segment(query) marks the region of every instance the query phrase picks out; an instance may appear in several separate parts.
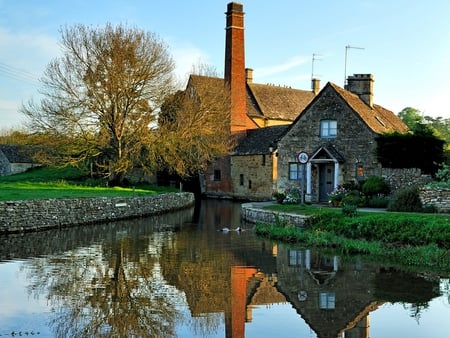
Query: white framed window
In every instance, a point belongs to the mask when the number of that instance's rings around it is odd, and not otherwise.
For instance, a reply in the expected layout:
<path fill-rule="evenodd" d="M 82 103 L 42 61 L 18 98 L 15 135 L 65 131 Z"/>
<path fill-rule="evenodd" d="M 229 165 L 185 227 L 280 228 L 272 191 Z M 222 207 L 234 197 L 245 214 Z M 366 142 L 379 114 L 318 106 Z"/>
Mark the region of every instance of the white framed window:
<path fill-rule="evenodd" d="M 325 138 L 335 138 L 337 135 L 337 121 L 335 120 L 328 119 L 326 120 L 321 120 L 320 123 L 320 137 Z"/>
<path fill-rule="evenodd" d="M 290 163 L 289 164 L 289 180 L 302 180 L 303 176 L 302 164 L 296 162 L 292 162 Z"/>
<path fill-rule="evenodd" d="M 320 292 L 319 295 L 319 305 L 320 309 L 335 309 L 335 301 L 336 301 L 335 297 L 335 293 L 327 292 Z"/>

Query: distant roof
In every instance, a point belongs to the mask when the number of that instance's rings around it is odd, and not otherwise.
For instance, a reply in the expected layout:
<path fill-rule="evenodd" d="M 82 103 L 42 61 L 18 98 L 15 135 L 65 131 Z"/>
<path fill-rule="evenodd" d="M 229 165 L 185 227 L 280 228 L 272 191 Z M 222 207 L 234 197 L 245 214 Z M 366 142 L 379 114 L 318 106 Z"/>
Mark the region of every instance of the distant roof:
<path fill-rule="evenodd" d="M 312 101 L 315 96 L 312 91 L 301 90 L 288 87 L 251 83 L 247 83 L 249 97 L 247 101 L 247 111 L 250 116 L 262 116 L 271 119 L 277 119 L 281 120 L 294 121 L 303 109 Z"/>
<path fill-rule="evenodd" d="M 290 125 L 280 125 L 276 126 L 273 126 L 248 130 L 245 138 L 243 138 L 234 150 L 233 155 L 246 155 L 269 154 L 269 146 L 276 150 L 277 143 L 288 129 L 289 129 Z"/>
<path fill-rule="evenodd" d="M 329 82 L 327 85 L 331 86 L 344 100 L 362 119 L 372 131 L 379 134 L 396 131 L 402 133 L 408 132 L 408 127 L 403 122 L 395 113 L 381 106 L 374 104 L 372 109 L 357 95 L 340 87 L 333 83 Z"/>
<path fill-rule="evenodd" d="M 31 148 L 31 147 L 21 145 L 17 145 L 1 144 L 0 147 L 0 151 L 3 153 L 10 163 L 33 163 Z"/>

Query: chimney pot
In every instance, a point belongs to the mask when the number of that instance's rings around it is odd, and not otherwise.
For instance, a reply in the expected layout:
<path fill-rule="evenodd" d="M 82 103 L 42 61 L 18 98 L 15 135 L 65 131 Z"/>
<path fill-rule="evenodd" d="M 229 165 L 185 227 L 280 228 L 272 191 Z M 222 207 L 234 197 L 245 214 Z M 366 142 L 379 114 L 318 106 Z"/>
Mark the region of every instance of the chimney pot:
<path fill-rule="evenodd" d="M 320 79 L 314 78 L 313 77 L 311 85 L 312 90 L 315 95 L 320 91 Z"/>
<path fill-rule="evenodd" d="M 363 100 L 369 107 L 373 108 L 373 88 L 374 78 L 372 74 L 355 74 L 352 76 L 348 76 L 347 80 L 347 84 L 345 87 L 345 89 L 359 96 L 361 100 Z"/>

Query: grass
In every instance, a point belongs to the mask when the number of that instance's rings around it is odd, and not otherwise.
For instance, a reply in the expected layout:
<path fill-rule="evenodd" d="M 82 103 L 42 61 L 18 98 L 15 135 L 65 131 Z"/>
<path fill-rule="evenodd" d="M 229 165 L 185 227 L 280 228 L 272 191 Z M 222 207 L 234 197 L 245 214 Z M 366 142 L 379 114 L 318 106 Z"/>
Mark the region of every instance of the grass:
<path fill-rule="evenodd" d="M 123 197 L 146 196 L 155 195 L 166 192 L 173 192 L 177 190 L 173 188 L 145 185 L 125 188 L 123 187 L 107 187 L 105 180 L 94 180 L 89 178 L 81 171 L 75 168 L 39 168 L 22 173 L 8 176 L 0 177 L 0 201 L 26 200 L 33 199 L 71 198 L 94 197 Z"/>
<path fill-rule="evenodd" d="M 278 220 L 275 224 L 257 224 L 256 231 L 259 235 L 284 242 L 297 243 L 310 247 L 335 250 L 341 255 L 352 255 L 357 254 L 370 255 L 380 260 L 390 260 L 402 265 L 431 267 L 449 272 L 450 266 L 450 215 L 389 212 L 366 212 L 360 211 L 353 217 L 343 215 L 342 209 L 307 205 L 282 205 L 276 204 L 265 208 L 272 210 L 282 212 L 296 213 L 311 216 L 309 226 L 305 228 L 299 228 Z"/>

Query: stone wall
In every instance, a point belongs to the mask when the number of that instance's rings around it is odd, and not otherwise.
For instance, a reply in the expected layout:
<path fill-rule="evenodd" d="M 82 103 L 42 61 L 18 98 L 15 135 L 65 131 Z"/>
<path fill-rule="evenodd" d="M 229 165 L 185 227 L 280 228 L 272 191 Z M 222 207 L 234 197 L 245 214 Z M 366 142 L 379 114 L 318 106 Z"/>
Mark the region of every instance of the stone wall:
<path fill-rule="evenodd" d="M 393 192 L 403 187 L 407 187 L 413 185 L 422 186 L 432 181 L 431 176 L 423 174 L 419 168 L 403 168 L 405 169 L 397 168 L 382 168 L 379 176 L 383 177 L 389 185 Z"/>
<path fill-rule="evenodd" d="M 0 233 L 15 233 L 35 231 L 108 221 L 153 215 L 185 208 L 194 205 L 195 199 L 193 193 L 172 193 L 148 197 L 117 198 L 90 198 L 66 199 L 27 200 L 0 202 Z"/>
<path fill-rule="evenodd" d="M 423 205 L 426 206 L 430 206 L 430 205 L 434 206 L 439 213 L 450 213 L 450 189 L 439 188 L 428 188 L 424 187 L 420 189 L 420 197 Z"/>
<path fill-rule="evenodd" d="M 262 209 L 261 207 L 255 206 L 251 203 L 242 204 L 242 209 L 241 213 L 242 219 L 250 223 L 276 224 L 279 222 L 286 224 L 293 225 L 299 227 L 305 227 L 308 216 L 296 214 L 281 213 L 274 211 Z"/>

